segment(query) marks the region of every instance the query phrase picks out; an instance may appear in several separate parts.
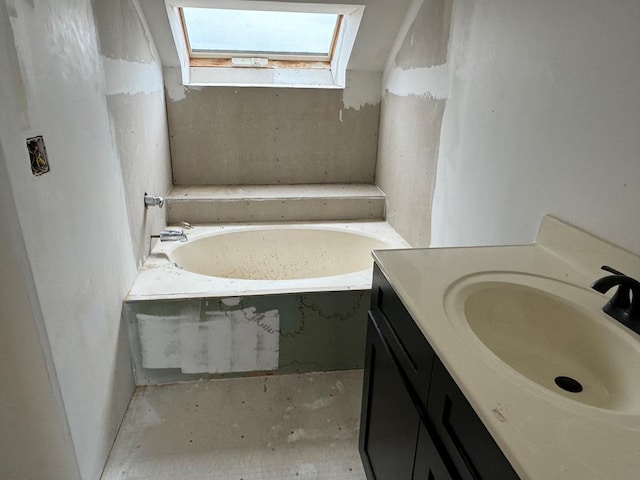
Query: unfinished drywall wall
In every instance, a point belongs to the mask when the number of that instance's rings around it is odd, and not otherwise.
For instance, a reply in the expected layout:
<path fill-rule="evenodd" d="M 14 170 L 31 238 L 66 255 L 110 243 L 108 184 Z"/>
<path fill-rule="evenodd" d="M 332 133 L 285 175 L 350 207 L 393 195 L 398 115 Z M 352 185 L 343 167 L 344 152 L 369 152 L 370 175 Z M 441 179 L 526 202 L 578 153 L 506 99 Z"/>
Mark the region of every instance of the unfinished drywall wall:
<path fill-rule="evenodd" d="M 437 168 L 441 124 L 448 94 L 447 62 L 447 44 L 449 32 L 451 0 L 418 0 L 413 2 L 401 28 L 384 73 L 383 82 L 384 95 L 381 107 L 380 133 L 376 174 L 376 183 L 387 196 L 386 214 L 388 222 L 414 247 L 428 246 L 430 242 L 430 213 Z"/>
<path fill-rule="evenodd" d="M 106 82 L 107 105 L 111 121 L 111 130 L 115 141 L 122 172 L 128 217 L 136 262 L 139 268 L 150 251 L 150 235 L 156 234 L 166 226 L 165 210 L 157 208 L 145 208 L 143 201 L 144 194 L 165 196 L 171 186 L 171 165 L 162 74 L 162 70 L 154 44 L 136 0 L 120 0 L 113 2 L 94 2 L 94 10 Z"/>
<path fill-rule="evenodd" d="M 0 479 L 33 479 L 56 478 L 75 480 L 80 478 L 74 451 L 54 370 L 47 365 L 51 355 L 44 329 L 28 262 L 3 152 L 0 145 L 0 264 L 2 268 L 0 279 L 0 375 L 2 382 L 0 394 Z M 0 38 L 4 39 L 8 25 L 7 17 L 0 14 Z"/>
<path fill-rule="evenodd" d="M 426 98 L 419 96 L 400 96 L 387 92 L 381 106 L 383 114 L 380 125 L 379 161 L 376 171 L 377 184 L 386 195 L 386 219 L 413 247 L 429 246 L 430 240 L 430 229 L 429 214 L 436 174 L 440 127 L 446 100 Z"/>
<path fill-rule="evenodd" d="M 177 69 L 165 69 L 167 105 L 174 183 L 178 185 L 299 184 L 312 183 L 373 183 L 376 160 L 380 94 L 380 74 L 375 72 L 350 72 L 346 90 L 218 87 L 185 88 L 180 84 Z"/>
<path fill-rule="evenodd" d="M 443 122 L 439 164 L 433 209 L 432 242 L 435 246 L 450 245 L 525 243 L 533 241 L 542 215 L 550 213 L 640 255 L 640 96 L 637 91 L 640 74 L 640 4 L 636 1 L 585 2 L 578 0 L 562 0 L 551 2 L 512 2 L 508 0 L 455 0 L 450 50 L 451 89 Z"/>
<path fill-rule="evenodd" d="M 399 67 L 404 70 L 415 68 L 425 68 L 445 64 L 447 57 L 447 49 L 448 45 L 451 7 L 451 1 L 433 0 L 423 0 L 419 2 L 414 2 L 408 18 L 410 18 L 418 5 L 417 12 L 404 36 L 402 43 L 395 56 L 395 66 Z"/>
<path fill-rule="evenodd" d="M 0 106 L 0 140 L 6 159 L 7 171 L 28 258 L 20 258 L 20 265 L 32 271 L 35 292 L 51 350 L 52 367 L 57 377 L 81 478 L 94 480 L 98 478 L 131 395 L 133 384 L 126 334 L 120 325 L 122 300 L 136 273 L 120 167 L 113 139 L 106 98 L 106 87 L 91 3 L 77 0 L 11 0 L 0 3 Z M 37 135 L 44 136 L 51 171 L 38 177 L 32 176 L 25 139 Z M 73 478 L 73 474 L 54 477 Z"/>

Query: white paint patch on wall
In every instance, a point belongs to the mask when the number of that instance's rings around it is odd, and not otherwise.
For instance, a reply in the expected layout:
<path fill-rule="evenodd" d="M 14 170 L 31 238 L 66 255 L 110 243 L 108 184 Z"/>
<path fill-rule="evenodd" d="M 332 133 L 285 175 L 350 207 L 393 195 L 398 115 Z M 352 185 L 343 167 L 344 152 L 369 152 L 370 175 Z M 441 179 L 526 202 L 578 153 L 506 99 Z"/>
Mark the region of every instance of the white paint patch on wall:
<path fill-rule="evenodd" d="M 385 87 L 386 91 L 399 96 L 421 96 L 433 99 L 447 99 L 449 95 L 449 69 L 447 64 L 430 67 L 409 69 L 405 70 L 397 67 L 390 70 L 385 78 Z"/>
<path fill-rule="evenodd" d="M 279 313 L 276 309 L 257 314 L 255 307 L 229 312 L 206 312 L 208 319 L 203 321 L 188 315 L 182 316 L 159 316 L 143 314 L 137 314 L 143 368 L 153 369 L 166 368 L 180 368 L 185 374 L 202 373 L 218 373 L 274 370 L 278 367 L 279 355 Z"/>
<path fill-rule="evenodd" d="M 180 350 L 181 346 L 180 340 L 180 324 L 193 321 L 189 316 L 170 316 L 164 317 L 141 314 L 137 316 L 141 347 L 142 363 L 144 368 L 180 368 L 181 364 Z"/>
<path fill-rule="evenodd" d="M 382 77 L 381 72 L 355 71 L 347 71 L 347 77 L 346 86 L 343 92 L 343 108 L 359 110 L 366 105 L 375 105 L 379 104 L 381 100 L 382 82 Z"/>
<path fill-rule="evenodd" d="M 158 68 L 157 64 L 151 64 L 135 62 L 131 62 L 120 59 L 113 59 L 103 56 L 102 59 L 105 76 L 105 83 L 106 95 L 113 95 L 122 94 L 129 95 L 154 93 L 162 90 L 163 86 L 162 77 L 158 75 Z"/>
<path fill-rule="evenodd" d="M 179 324 L 180 346 L 180 367 L 183 373 L 201 373 L 205 372 L 216 373 L 228 372 L 232 371 L 232 330 L 230 318 L 224 316 L 203 322 L 191 322 Z"/>
<path fill-rule="evenodd" d="M 167 95 L 172 102 L 177 102 L 186 98 L 186 88 L 182 84 L 179 70 L 176 68 L 164 68 L 163 71 L 164 83 Z"/>

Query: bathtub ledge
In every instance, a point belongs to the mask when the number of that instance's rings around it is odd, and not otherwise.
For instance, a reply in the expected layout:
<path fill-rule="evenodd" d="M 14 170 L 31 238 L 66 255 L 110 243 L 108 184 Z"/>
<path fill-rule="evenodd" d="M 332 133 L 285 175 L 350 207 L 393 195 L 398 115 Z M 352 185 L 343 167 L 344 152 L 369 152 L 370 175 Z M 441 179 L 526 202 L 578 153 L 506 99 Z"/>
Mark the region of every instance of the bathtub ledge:
<path fill-rule="evenodd" d="M 131 289 L 124 301 L 129 302 L 168 299 L 238 297 L 250 295 L 309 292 L 367 290 L 371 288 L 372 268 L 346 274 L 327 277 L 289 280 L 249 280 L 212 277 L 182 270 L 171 263 L 165 254 L 177 244 L 156 244 L 150 255 L 141 268 Z M 313 223 L 246 224 L 228 225 L 210 225 L 196 226 L 188 232 L 189 239 L 194 240 L 206 236 L 250 229 L 273 228 L 288 226 L 299 228 L 345 230 L 367 235 L 383 241 L 389 245 L 389 249 L 410 248 L 403 238 L 385 221 L 372 222 L 327 223 L 323 222 Z"/>

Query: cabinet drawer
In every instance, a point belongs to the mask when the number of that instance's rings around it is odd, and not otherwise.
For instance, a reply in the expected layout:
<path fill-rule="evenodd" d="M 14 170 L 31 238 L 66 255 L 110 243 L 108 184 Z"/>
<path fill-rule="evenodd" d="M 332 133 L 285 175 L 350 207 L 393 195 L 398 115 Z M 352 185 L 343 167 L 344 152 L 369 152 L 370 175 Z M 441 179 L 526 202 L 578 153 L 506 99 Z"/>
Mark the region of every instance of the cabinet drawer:
<path fill-rule="evenodd" d="M 428 342 L 379 268 L 375 264 L 371 300 L 371 310 L 378 323 L 383 335 L 387 339 L 389 346 L 421 401 L 426 405 L 434 353 Z"/>
<path fill-rule="evenodd" d="M 518 476 L 454 381 L 440 361 L 436 357 L 433 367 L 429 400 L 427 407 L 427 415 L 461 479 L 466 480 L 478 480 L 482 479 L 501 480 L 519 480 Z"/>

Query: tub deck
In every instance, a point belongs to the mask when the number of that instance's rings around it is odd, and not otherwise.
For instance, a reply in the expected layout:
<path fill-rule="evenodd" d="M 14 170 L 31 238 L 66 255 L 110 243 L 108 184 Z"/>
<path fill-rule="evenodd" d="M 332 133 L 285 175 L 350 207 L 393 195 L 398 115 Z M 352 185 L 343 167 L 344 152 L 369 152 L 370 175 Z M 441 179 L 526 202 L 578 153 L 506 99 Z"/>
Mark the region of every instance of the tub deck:
<path fill-rule="evenodd" d="M 177 247 L 180 243 L 162 243 L 158 242 L 145 262 L 125 300 L 127 302 L 168 299 L 206 298 L 288 293 L 357 290 L 367 290 L 371 288 L 372 268 L 346 274 L 327 277 L 286 280 L 249 280 L 214 277 L 197 274 L 183 270 L 172 264 L 166 255 L 173 248 Z M 250 224 L 197 226 L 186 231 L 190 240 L 216 234 L 252 229 L 283 227 L 291 226 L 297 228 L 344 230 L 367 235 L 387 243 L 390 249 L 405 248 L 410 247 L 387 222 L 375 222 L 321 223 Z"/>

